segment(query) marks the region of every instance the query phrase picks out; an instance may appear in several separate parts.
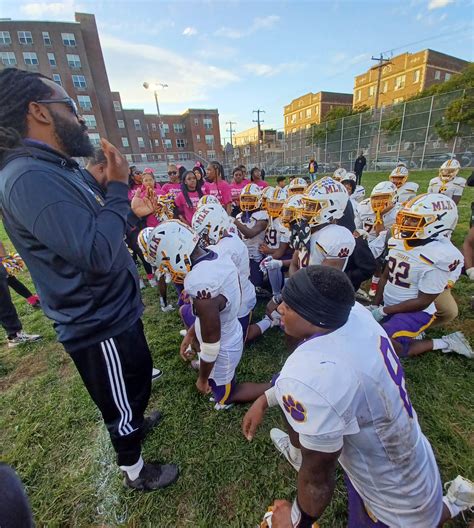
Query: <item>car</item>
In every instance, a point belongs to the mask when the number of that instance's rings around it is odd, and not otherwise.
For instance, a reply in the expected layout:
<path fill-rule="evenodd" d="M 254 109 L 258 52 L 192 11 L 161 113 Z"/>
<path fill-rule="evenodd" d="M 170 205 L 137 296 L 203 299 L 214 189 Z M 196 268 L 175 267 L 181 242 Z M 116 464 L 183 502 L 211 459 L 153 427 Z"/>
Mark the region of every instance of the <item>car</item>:
<path fill-rule="evenodd" d="M 425 156 L 423 163 L 423 168 L 438 168 L 445 162 L 453 158 L 452 153 L 440 153 L 438 154 L 429 154 Z M 454 156 L 460 163 L 462 167 L 470 167 L 473 161 L 473 157 L 472 152 L 466 151 L 462 153 L 456 153 Z"/>
<path fill-rule="evenodd" d="M 381 157 L 377 159 L 370 162 L 370 168 L 373 170 L 393 170 L 397 165 L 400 162 L 404 163 L 408 168 L 413 169 L 418 167 L 415 162 L 411 161 L 406 158 L 400 157 Z"/>

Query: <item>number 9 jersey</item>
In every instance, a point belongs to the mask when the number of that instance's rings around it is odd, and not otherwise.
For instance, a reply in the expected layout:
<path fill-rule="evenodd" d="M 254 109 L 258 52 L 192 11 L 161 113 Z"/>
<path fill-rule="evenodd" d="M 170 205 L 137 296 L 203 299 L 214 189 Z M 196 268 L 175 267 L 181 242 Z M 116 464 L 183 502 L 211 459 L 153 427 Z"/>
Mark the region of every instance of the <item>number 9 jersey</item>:
<path fill-rule="evenodd" d="M 436 239 L 422 246 L 411 247 L 403 240 L 391 238 L 388 243 L 389 252 L 387 258 L 388 276 L 384 291 L 383 298 L 385 306 L 392 306 L 418 297 L 419 292 L 427 294 L 439 294 L 446 288 L 451 274 L 463 261 L 463 254 L 446 238 Z M 424 311 L 433 315 L 437 311 L 433 302 Z"/>

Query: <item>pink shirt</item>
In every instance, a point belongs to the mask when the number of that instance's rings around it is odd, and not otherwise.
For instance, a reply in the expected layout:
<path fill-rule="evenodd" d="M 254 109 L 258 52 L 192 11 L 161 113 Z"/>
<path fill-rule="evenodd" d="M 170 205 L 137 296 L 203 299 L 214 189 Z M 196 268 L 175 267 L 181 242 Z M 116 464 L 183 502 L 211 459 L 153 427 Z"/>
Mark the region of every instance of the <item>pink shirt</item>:
<path fill-rule="evenodd" d="M 240 200 L 240 195 L 242 188 L 246 185 L 250 183 L 250 181 L 246 179 L 243 179 L 241 183 L 232 182 L 230 185 L 231 192 L 232 202 L 234 205 L 239 206 Z"/>
<path fill-rule="evenodd" d="M 255 184 L 262 188 L 265 188 L 269 186 L 269 185 L 266 181 L 262 180 L 255 182 L 249 182 Z"/>
<path fill-rule="evenodd" d="M 131 187 L 129 187 L 128 194 L 128 200 L 131 202 L 137 190 L 141 188 L 141 185 L 140 185 L 133 183 Z"/>
<path fill-rule="evenodd" d="M 217 183 L 206 183 L 206 187 L 209 194 L 217 197 L 221 204 L 221 205 L 225 206 L 232 202 L 231 189 L 229 184 L 225 181 L 220 181 Z"/>
<path fill-rule="evenodd" d="M 191 191 L 187 193 L 192 204 L 192 207 L 189 206 L 183 193 L 181 192 L 176 196 L 175 200 L 175 204 L 178 209 L 179 214 L 183 215 L 187 223 L 190 225 L 192 224 L 192 218 L 195 211 L 197 207 L 200 197 L 197 191 Z M 204 195 L 208 193 L 203 192 Z"/>
<path fill-rule="evenodd" d="M 174 198 L 181 192 L 181 184 L 179 183 L 174 183 L 168 182 L 163 185 L 161 189 L 163 194 L 168 194 L 168 193 L 172 194 Z"/>

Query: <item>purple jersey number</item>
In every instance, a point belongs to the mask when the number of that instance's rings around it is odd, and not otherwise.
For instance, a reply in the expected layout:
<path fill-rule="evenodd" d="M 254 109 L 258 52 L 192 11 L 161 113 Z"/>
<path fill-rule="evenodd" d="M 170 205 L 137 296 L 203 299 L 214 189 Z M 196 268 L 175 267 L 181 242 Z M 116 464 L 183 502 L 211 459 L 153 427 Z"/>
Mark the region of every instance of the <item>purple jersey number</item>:
<path fill-rule="evenodd" d="M 410 283 L 405 280 L 408 279 L 410 268 L 410 264 L 403 261 L 399 262 L 393 257 L 389 257 L 387 264 L 388 270 L 388 280 L 395 285 L 405 288 L 410 288 Z"/>
<path fill-rule="evenodd" d="M 265 238 L 264 242 L 269 246 L 276 246 L 277 238 L 277 233 L 276 229 L 272 228 L 267 230 L 265 234 Z"/>
<path fill-rule="evenodd" d="M 400 397 L 407 412 L 411 419 L 413 417 L 413 410 L 411 402 L 406 389 L 403 367 L 400 362 L 398 357 L 394 351 L 389 340 L 385 337 L 381 335 L 380 350 L 383 356 L 386 367 L 390 376 L 396 385 L 398 386 Z"/>

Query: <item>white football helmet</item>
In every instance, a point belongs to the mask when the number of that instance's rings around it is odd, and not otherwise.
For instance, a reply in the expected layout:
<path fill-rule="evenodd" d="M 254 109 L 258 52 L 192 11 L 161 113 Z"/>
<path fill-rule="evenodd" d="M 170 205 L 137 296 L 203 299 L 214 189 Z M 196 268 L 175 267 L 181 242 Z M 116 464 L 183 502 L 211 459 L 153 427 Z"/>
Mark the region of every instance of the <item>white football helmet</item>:
<path fill-rule="evenodd" d="M 283 208 L 285 202 L 288 197 L 287 187 L 283 188 L 274 188 L 272 194 L 268 196 L 267 201 L 266 208 L 270 218 L 276 218 L 280 216 L 282 212 Z"/>
<path fill-rule="evenodd" d="M 302 203 L 303 194 L 295 194 L 288 197 L 284 203 L 282 209 L 280 217 L 282 223 L 284 227 L 289 228 L 291 227 L 291 223 L 300 219 L 300 215 L 303 206 Z"/>
<path fill-rule="evenodd" d="M 267 203 L 268 197 L 270 197 L 275 189 L 275 188 L 271 186 L 267 186 L 269 187 L 264 188 L 262 193 L 261 208 L 265 210 L 266 210 Z"/>
<path fill-rule="evenodd" d="M 396 165 L 396 167 L 406 167 L 406 163 L 404 162 L 399 160 Z"/>
<path fill-rule="evenodd" d="M 442 180 L 446 182 L 454 179 L 457 175 L 461 167 L 459 162 L 455 159 L 451 159 L 444 162 L 441 166 L 439 170 L 439 176 Z"/>
<path fill-rule="evenodd" d="M 344 181 L 349 180 L 356 182 L 357 182 L 357 177 L 355 174 L 355 173 L 347 171 L 344 175 L 340 181 Z M 338 170 L 340 170 L 339 168 Z M 342 170 L 344 170 L 343 168 Z"/>
<path fill-rule="evenodd" d="M 183 283 L 186 275 L 191 269 L 191 255 L 199 241 L 199 236 L 189 226 L 178 220 L 169 220 L 154 228 L 147 238 L 148 254 L 152 264 L 156 267 L 163 273 L 170 273 L 172 281 L 176 283 Z"/>
<path fill-rule="evenodd" d="M 217 244 L 224 234 L 225 231 L 229 229 L 231 222 L 230 218 L 224 208 L 219 204 L 209 204 L 201 207 L 196 210 L 192 219 L 192 227 L 194 230 L 205 243 L 207 245 L 212 245 Z"/>
<path fill-rule="evenodd" d="M 153 264 L 150 256 L 148 252 L 148 245 L 151 234 L 154 228 L 147 227 L 139 232 L 137 242 L 138 240 L 138 245 L 145 259 L 149 264 Z"/>
<path fill-rule="evenodd" d="M 337 169 L 336 169 L 333 174 L 333 179 L 337 181 L 341 181 L 345 179 L 347 171 L 343 168 L 341 167 Z"/>
<path fill-rule="evenodd" d="M 323 178 L 322 180 L 315 182 L 309 186 L 302 198 L 303 208 L 301 212 L 302 219 L 306 220 L 311 227 L 328 223 L 334 220 L 342 217 L 350 196 L 343 184 L 331 178 Z"/>
<path fill-rule="evenodd" d="M 197 205 L 197 209 L 204 205 L 206 205 L 215 204 L 220 205 L 218 198 L 212 195 L 203 195 L 199 200 Z"/>
<path fill-rule="evenodd" d="M 454 230 L 458 219 L 458 211 L 455 202 L 450 198 L 445 195 L 439 194 L 422 194 L 407 202 L 397 215 L 395 224 L 392 229 L 394 238 L 406 240 L 422 240 L 434 238 L 441 234 L 445 236 Z"/>
<path fill-rule="evenodd" d="M 251 183 L 242 188 L 240 195 L 240 209 L 243 211 L 253 211 L 258 209 L 261 207 L 262 197 L 262 192 L 259 186 L 255 184 Z"/>
<path fill-rule="evenodd" d="M 370 196 L 370 200 L 371 206 L 374 212 L 379 213 L 386 209 L 391 205 L 395 205 L 397 198 L 397 188 L 393 182 L 389 181 L 382 181 L 377 184 L 373 189 Z"/>
<path fill-rule="evenodd" d="M 393 169 L 389 177 L 389 181 L 393 183 L 398 189 L 408 181 L 409 172 L 405 165 L 401 165 Z"/>
<path fill-rule="evenodd" d="M 300 177 L 296 177 L 291 180 L 287 187 L 288 191 L 288 196 L 291 196 L 297 194 L 302 194 L 305 190 L 307 186 L 306 180 Z"/>

